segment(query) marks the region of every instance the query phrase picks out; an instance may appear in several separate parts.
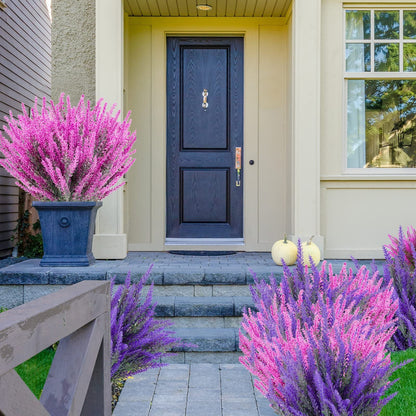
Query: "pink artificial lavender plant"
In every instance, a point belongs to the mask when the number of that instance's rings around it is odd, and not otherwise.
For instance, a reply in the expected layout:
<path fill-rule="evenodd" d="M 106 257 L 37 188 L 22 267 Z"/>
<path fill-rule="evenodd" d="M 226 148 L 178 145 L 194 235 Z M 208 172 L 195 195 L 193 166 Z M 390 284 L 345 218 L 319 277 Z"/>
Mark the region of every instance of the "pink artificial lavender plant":
<path fill-rule="evenodd" d="M 313 267 L 310 273 L 302 264 L 300 254 L 297 267 L 292 271 L 285 267 L 281 285 L 272 277 L 270 283 L 256 279 L 251 291 L 258 312 L 249 310 L 244 316 L 240 338 L 240 347 L 244 355 L 239 360 L 257 379 L 255 385 L 269 400 L 273 408 L 281 415 L 314 415 L 371 416 L 379 414 L 381 408 L 394 396 L 383 397 L 391 385 L 389 378 L 393 372 L 386 345 L 396 329 L 394 316 L 398 307 L 398 301 L 394 296 L 393 281 L 384 282 L 376 273 L 371 276 L 365 268 L 360 268 L 355 274 L 344 266 L 339 274 L 334 274 L 330 264 L 328 270 L 324 262 L 320 271 Z"/>
<path fill-rule="evenodd" d="M 397 258 L 400 254 L 400 250 L 403 250 L 405 257 L 406 262 L 414 269 L 415 267 L 415 260 L 413 255 L 413 251 L 416 250 L 416 230 L 411 226 L 407 227 L 406 235 L 403 231 L 402 227 L 400 227 L 399 232 L 399 238 L 391 235 L 387 235 L 392 243 L 385 245 L 385 249 L 387 252 L 385 256 L 388 255 L 393 258 Z"/>
<path fill-rule="evenodd" d="M 396 314 L 398 321 L 398 329 L 392 339 L 394 349 L 403 350 L 416 347 L 416 244 L 416 230 L 412 227 L 408 227 L 406 235 L 400 226 L 398 238 L 390 236 L 391 244 L 384 246 L 384 255 L 386 261 L 384 265 L 384 277 L 386 281 L 392 280 L 399 303 L 399 308 Z"/>
<path fill-rule="evenodd" d="M 39 111 L 36 98 L 33 108 L 28 112 L 22 103 L 22 113 L 15 119 L 12 114 L 6 118 L 7 124 L 3 129 L 9 138 L 4 137 L 0 132 L 0 150 L 5 157 L 0 163 L 17 180 L 16 184 L 39 200 L 50 201 L 95 201 L 103 199 L 112 192 L 123 185 L 122 178 L 134 162 L 132 155 L 136 152 L 132 148 L 135 138 L 135 133 L 130 133 L 130 112 L 123 121 L 118 121 L 120 110 L 114 114 L 115 106 L 109 108 L 100 99 L 93 108 L 89 101 L 85 103 L 83 95 L 77 106 L 71 106 L 70 98 L 63 93 L 56 105 L 52 100 L 48 106 L 44 97 Z"/>

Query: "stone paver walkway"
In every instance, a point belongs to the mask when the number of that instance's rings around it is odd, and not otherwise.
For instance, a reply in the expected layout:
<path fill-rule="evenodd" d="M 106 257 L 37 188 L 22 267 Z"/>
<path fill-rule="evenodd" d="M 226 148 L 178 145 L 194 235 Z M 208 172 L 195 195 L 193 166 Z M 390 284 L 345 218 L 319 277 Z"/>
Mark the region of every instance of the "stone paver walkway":
<path fill-rule="evenodd" d="M 159 369 L 153 369 L 137 375 L 127 381 L 112 416 L 276 416 L 275 412 L 270 408 L 267 400 L 253 387 L 253 379 L 247 370 L 240 364 L 173 364 Z"/>

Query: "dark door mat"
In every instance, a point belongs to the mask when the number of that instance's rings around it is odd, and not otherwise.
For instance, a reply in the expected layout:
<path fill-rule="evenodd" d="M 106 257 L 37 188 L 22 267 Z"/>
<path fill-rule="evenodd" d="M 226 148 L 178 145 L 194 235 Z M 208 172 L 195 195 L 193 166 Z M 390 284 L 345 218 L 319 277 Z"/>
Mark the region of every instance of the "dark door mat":
<path fill-rule="evenodd" d="M 222 256 L 233 255 L 237 253 L 234 251 L 197 251 L 177 250 L 173 250 L 168 252 L 171 254 L 179 255 L 198 256 Z"/>

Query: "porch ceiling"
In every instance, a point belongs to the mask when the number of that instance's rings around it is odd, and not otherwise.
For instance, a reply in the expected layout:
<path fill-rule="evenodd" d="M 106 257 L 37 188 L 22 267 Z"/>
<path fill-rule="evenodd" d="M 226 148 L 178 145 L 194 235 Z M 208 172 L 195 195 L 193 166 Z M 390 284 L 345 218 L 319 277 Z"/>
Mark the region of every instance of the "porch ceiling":
<path fill-rule="evenodd" d="M 292 0 L 124 0 L 124 7 L 129 16 L 162 16 L 167 17 L 171 16 L 192 17 L 284 17 L 288 10 Z M 212 6 L 212 10 L 207 12 L 197 10 L 196 4 L 208 4 Z"/>

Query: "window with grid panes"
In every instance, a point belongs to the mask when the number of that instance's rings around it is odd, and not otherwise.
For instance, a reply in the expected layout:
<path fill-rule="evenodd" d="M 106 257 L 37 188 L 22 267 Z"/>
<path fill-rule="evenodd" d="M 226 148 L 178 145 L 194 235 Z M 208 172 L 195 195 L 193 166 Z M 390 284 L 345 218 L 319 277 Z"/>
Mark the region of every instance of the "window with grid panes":
<path fill-rule="evenodd" d="M 381 9 L 361 10 L 345 9 L 345 64 L 346 102 L 347 168 L 416 168 L 416 9 Z"/>

